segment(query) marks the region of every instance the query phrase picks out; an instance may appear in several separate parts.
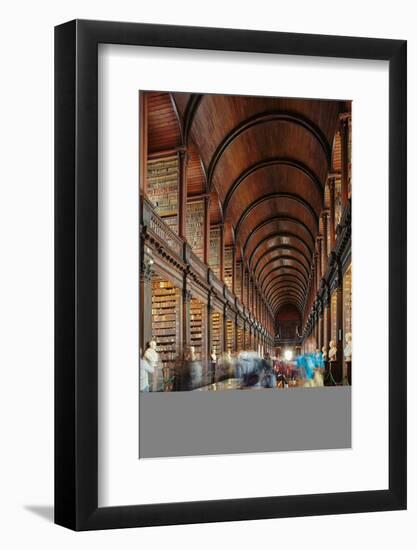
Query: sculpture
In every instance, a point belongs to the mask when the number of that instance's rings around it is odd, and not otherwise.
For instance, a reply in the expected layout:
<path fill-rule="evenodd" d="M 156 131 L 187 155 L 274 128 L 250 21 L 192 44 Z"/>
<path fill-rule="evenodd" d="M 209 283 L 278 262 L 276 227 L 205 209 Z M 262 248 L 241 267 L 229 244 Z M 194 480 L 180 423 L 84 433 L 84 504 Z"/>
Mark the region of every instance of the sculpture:
<path fill-rule="evenodd" d="M 329 355 L 328 356 L 330 361 L 334 361 L 336 360 L 337 352 L 336 342 L 333 340 L 331 340 L 329 345 L 330 345 Z"/>
<path fill-rule="evenodd" d="M 352 334 L 351 332 L 347 332 L 345 337 L 346 341 L 346 344 L 344 348 L 344 356 L 347 361 L 351 361 L 352 351 Z"/>
<path fill-rule="evenodd" d="M 152 382 L 152 391 L 161 391 L 163 388 L 162 374 L 162 370 L 160 367 L 160 360 L 158 352 L 156 351 L 157 345 L 156 341 L 152 339 L 149 342 L 146 350 L 144 354 L 144 359 L 148 362 L 149 366 L 153 369 Z"/>

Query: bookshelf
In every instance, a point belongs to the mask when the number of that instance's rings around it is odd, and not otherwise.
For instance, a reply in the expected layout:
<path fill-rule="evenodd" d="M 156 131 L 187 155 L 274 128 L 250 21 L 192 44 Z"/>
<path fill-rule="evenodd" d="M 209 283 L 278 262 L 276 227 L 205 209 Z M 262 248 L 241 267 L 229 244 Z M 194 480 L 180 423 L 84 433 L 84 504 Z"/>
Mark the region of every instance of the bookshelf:
<path fill-rule="evenodd" d="M 237 351 L 238 353 L 244 349 L 243 334 L 243 325 L 242 327 L 239 323 L 237 326 Z"/>
<path fill-rule="evenodd" d="M 163 280 L 155 276 L 152 281 L 152 336 L 157 344 L 157 349 L 162 364 L 164 381 L 166 382 L 170 379 L 178 353 L 179 317 L 179 289 L 174 287 L 170 281 Z"/>
<path fill-rule="evenodd" d="M 242 262 L 238 261 L 240 262 L 236 262 L 236 266 L 235 285 L 235 294 L 239 299 L 241 302 L 241 294 L 242 274 Z"/>
<path fill-rule="evenodd" d="M 337 342 L 337 291 L 334 291 L 331 295 L 331 335 L 330 340 L 334 340 L 336 344 Z"/>
<path fill-rule="evenodd" d="M 249 350 L 250 348 L 250 340 L 249 327 L 246 327 L 246 329 L 244 332 L 244 350 Z"/>
<path fill-rule="evenodd" d="M 221 233 L 221 228 L 211 228 L 210 231 L 209 261 L 209 266 L 217 277 L 220 279 L 220 255 Z"/>
<path fill-rule="evenodd" d="M 207 349 L 205 334 L 205 313 L 206 309 L 205 305 L 193 297 L 190 303 L 190 345 L 194 346 L 197 360 L 205 363 L 206 357 L 206 347 Z"/>
<path fill-rule="evenodd" d="M 347 269 L 343 278 L 343 330 L 344 336 L 348 332 L 352 332 L 352 322 L 351 318 L 352 314 L 352 268 L 350 265 L 348 269 Z"/>
<path fill-rule="evenodd" d="M 203 199 L 198 201 L 189 201 L 187 204 L 187 217 L 186 234 L 187 240 L 195 254 L 202 260 L 204 260 L 204 227 L 205 207 Z"/>
<path fill-rule="evenodd" d="M 226 351 L 230 350 L 232 352 L 236 351 L 235 350 L 235 324 L 233 320 L 227 319 L 226 322 L 226 342 L 225 349 Z"/>
<path fill-rule="evenodd" d="M 222 339 L 223 321 L 223 317 L 221 313 L 214 311 L 211 315 L 211 348 L 215 347 L 217 358 L 223 352 L 222 346 Z"/>
<path fill-rule="evenodd" d="M 232 292 L 233 278 L 233 246 L 227 246 L 224 250 L 224 282 Z"/>
<path fill-rule="evenodd" d="M 179 165 L 178 156 L 171 156 L 158 159 L 148 159 L 147 166 L 147 186 L 146 193 L 149 199 L 152 203 L 157 213 L 172 230 L 178 233 L 178 199 Z"/>

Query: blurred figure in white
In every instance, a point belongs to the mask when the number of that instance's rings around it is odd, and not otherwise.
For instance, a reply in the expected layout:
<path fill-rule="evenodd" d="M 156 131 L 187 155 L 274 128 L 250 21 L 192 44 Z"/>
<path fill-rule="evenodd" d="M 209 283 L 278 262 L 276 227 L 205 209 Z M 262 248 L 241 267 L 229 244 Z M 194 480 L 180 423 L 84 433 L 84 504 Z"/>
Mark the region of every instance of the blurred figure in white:
<path fill-rule="evenodd" d="M 154 369 L 144 357 L 140 357 L 140 391 L 145 392 L 149 392 L 149 374 L 153 374 L 154 370 Z"/>

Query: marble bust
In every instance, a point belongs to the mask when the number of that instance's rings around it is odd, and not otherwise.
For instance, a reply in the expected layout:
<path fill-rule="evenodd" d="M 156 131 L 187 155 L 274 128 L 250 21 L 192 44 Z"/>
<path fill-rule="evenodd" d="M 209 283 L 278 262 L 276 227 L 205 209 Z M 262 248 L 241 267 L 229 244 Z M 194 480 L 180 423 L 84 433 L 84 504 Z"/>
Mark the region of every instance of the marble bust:
<path fill-rule="evenodd" d="M 352 352 L 352 334 L 351 332 L 347 332 L 345 337 L 346 341 L 346 344 L 344 348 L 344 356 L 347 361 L 349 361 L 351 360 Z"/>
<path fill-rule="evenodd" d="M 330 343 L 329 356 L 328 356 L 330 361 L 332 361 L 336 360 L 337 351 L 336 342 L 333 340 L 331 340 Z"/>

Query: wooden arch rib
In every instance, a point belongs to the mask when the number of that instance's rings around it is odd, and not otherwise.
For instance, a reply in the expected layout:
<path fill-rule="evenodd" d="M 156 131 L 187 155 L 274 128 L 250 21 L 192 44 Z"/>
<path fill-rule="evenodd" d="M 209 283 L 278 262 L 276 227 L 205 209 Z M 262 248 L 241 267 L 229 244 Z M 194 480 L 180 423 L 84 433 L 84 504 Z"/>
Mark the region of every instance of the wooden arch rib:
<path fill-rule="evenodd" d="M 208 177 L 209 189 L 211 189 L 213 176 L 217 163 L 230 144 L 240 135 L 247 130 L 254 126 L 274 121 L 282 121 L 298 125 L 308 131 L 319 143 L 323 150 L 329 167 L 331 162 L 331 148 L 325 136 L 319 127 L 306 118 L 298 114 L 285 111 L 270 111 L 255 115 L 243 121 L 232 129 L 219 144 L 212 157 L 208 169 Z"/>
<path fill-rule="evenodd" d="M 278 244 L 265 250 L 257 260 L 252 270 L 255 275 L 261 260 L 271 253 L 282 249 L 292 251 L 290 252 L 295 252 L 301 256 L 305 260 L 307 269 L 311 264 L 311 260 L 306 256 L 304 252 L 299 249 L 298 247 L 291 245 L 282 244 Z"/>
<path fill-rule="evenodd" d="M 276 294 L 270 303 L 273 310 L 275 310 L 275 314 L 276 314 L 277 304 L 281 301 L 289 301 L 291 300 L 296 302 L 298 306 L 302 309 L 303 300 L 299 296 L 299 295 L 291 291 L 290 291 L 286 293 Z"/>
<path fill-rule="evenodd" d="M 289 273 L 283 273 L 278 275 L 270 281 L 264 290 L 264 295 L 266 300 L 268 300 L 268 294 L 272 289 L 277 288 L 273 283 L 279 284 L 281 282 L 286 278 L 290 278 L 297 281 L 301 286 L 306 293 L 307 287 L 304 277 L 298 272 L 296 268 L 292 268 Z M 283 268 L 278 268 L 277 271 L 281 270 Z M 285 266 L 290 268 L 292 266 Z"/>
<path fill-rule="evenodd" d="M 303 272 L 297 267 L 292 265 L 283 265 L 277 267 L 274 271 L 278 276 L 278 272 L 283 269 L 291 270 L 300 279 L 306 288 L 308 285 L 308 280 L 305 276 Z M 275 278 L 274 277 L 268 281 L 265 287 L 260 289 L 263 291 L 265 297 L 267 297 L 267 293 L 270 285 L 274 282 Z M 266 279 L 274 272 L 270 272 L 265 279 L 263 283 L 266 283 Z"/>
<path fill-rule="evenodd" d="M 303 301 L 303 298 L 297 291 L 290 289 L 288 291 L 284 291 L 280 290 L 276 291 L 272 297 L 270 303 L 272 308 L 273 308 L 278 299 L 283 298 L 290 298 L 288 297 L 296 298 L 299 304 L 301 305 Z"/>
<path fill-rule="evenodd" d="M 238 178 L 234 182 L 227 192 L 227 193 L 223 202 L 224 213 L 226 217 L 228 206 L 233 195 L 244 181 L 251 175 L 257 171 L 270 166 L 289 166 L 299 171 L 305 175 L 319 192 L 324 202 L 324 188 L 319 179 L 305 164 L 297 160 L 283 157 L 273 157 L 273 158 L 262 160 L 244 170 Z"/>
<path fill-rule="evenodd" d="M 301 205 L 311 216 L 314 221 L 316 226 L 316 230 L 318 230 L 319 222 L 319 216 L 307 201 L 306 201 L 300 196 L 294 193 L 288 193 L 274 192 L 269 194 L 264 195 L 249 205 L 240 216 L 238 221 L 235 227 L 236 238 L 238 238 L 239 232 L 242 224 L 247 218 L 254 209 L 266 202 L 275 199 L 282 199 L 291 200 Z M 313 236 L 311 232 L 310 230 L 311 235 Z M 314 236 L 313 239 L 314 242 Z"/>
<path fill-rule="evenodd" d="M 272 286 L 269 292 L 269 294 L 268 298 L 271 298 L 274 292 L 280 289 L 282 290 L 289 287 L 295 288 L 300 292 L 303 297 L 305 297 L 306 293 L 306 289 L 301 283 L 298 279 L 296 280 L 289 280 L 282 282 L 277 281 L 277 284 Z"/>
<path fill-rule="evenodd" d="M 278 292 L 282 292 L 280 293 L 284 295 L 287 293 L 284 289 L 273 287 L 271 291 L 269 293 L 268 302 L 272 308 L 272 304 Z M 298 295 L 300 299 L 300 305 L 302 306 L 304 305 L 305 297 L 306 296 L 299 292 L 298 291 Z"/>
<path fill-rule="evenodd" d="M 284 222 L 293 223 L 301 228 L 308 234 L 311 239 L 311 245 L 309 248 L 314 255 L 315 238 L 310 230 L 307 225 L 297 218 L 289 216 L 274 216 L 260 222 L 257 226 L 255 226 L 252 230 L 250 234 L 247 238 L 242 248 L 243 254 L 245 254 L 250 239 L 260 230 L 270 224 L 275 223 L 280 221 Z"/>
<path fill-rule="evenodd" d="M 296 286 L 302 291 L 305 296 L 306 292 L 306 288 L 305 286 L 301 281 L 301 280 L 294 275 L 289 275 L 291 274 L 284 275 L 282 274 L 275 278 L 274 281 L 277 284 L 272 288 L 274 289 L 281 288 L 285 288 L 286 283 L 289 283 Z"/>
<path fill-rule="evenodd" d="M 304 297 L 297 288 L 292 287 L 288 287 L 275 289 L 270 298 L 270 302 L 272 305 L 278 296 L 284 296 L 290 293 L 292 294 L 296 294 L 299 298 L 302 304 Z"/>
<path fill-rule="evenodd" d="M 262 239 L 255 247 L 249 256 L 248 263 L 250 267 L 254 257 L 260 247 L 269 241 L 278 238 L 286 238 L 291 239 L 292 243 L 295 241 L 300 244 L 303 244 L 310 253 L 310 257 L 308 260 L 310 263 L 313 257 L 313 252 L 311 247 L 307 243 L 304 239 L 295 234 L 289 231 L 282 232 L 278 232 L 267 236 Z M 295 247 L 295 244 L 290 245 Z M 264 256 L 262 255 L 259 259 L 260 259 Z M 301 251 L 298 247 L 297 250 Z M 271 250 L 272 248 L 268 249 Z"/>
<path fill-rule="evenodd" d="M 269 275 L 274 273 L 275 266 L 273 264 L 278 261 L 283 260 L 288 260 L 297 264 L 303 271 L 305 275 L 305 281 L 307 282 L 310 273 L 304 264 L 295 258 L 291 256 L 287 255 L 277 256 L 268 261 L 262 268 L 258 274 L 257 277 L 261 290 L 265 281 Z M 268 267 L 272 268 L 266 272 L 265 276 L 262 276 Z M 284 266 L 287 264 L 281 264 Z"/>
<path fill-rule="evenodd" d="M 189 145 L 188 144 L 189 136 L 192 125 L 197 111 L 203 97 L 203 94 L 191 94 L 184 113 L 183 134 L 183 141 L 185 146 Z"/>
<path fill-rule="evenodd" d="M 278 302 L 274 303 L 273 307 L 271 306 L 274 311 L 276 315 L 280 309 L 283 305 L 290 304 L 296 306 L 297 310 L 301 311 L 303 306 L 296 300 L 283 297 L 280 299 L 276 301 Z"/>

